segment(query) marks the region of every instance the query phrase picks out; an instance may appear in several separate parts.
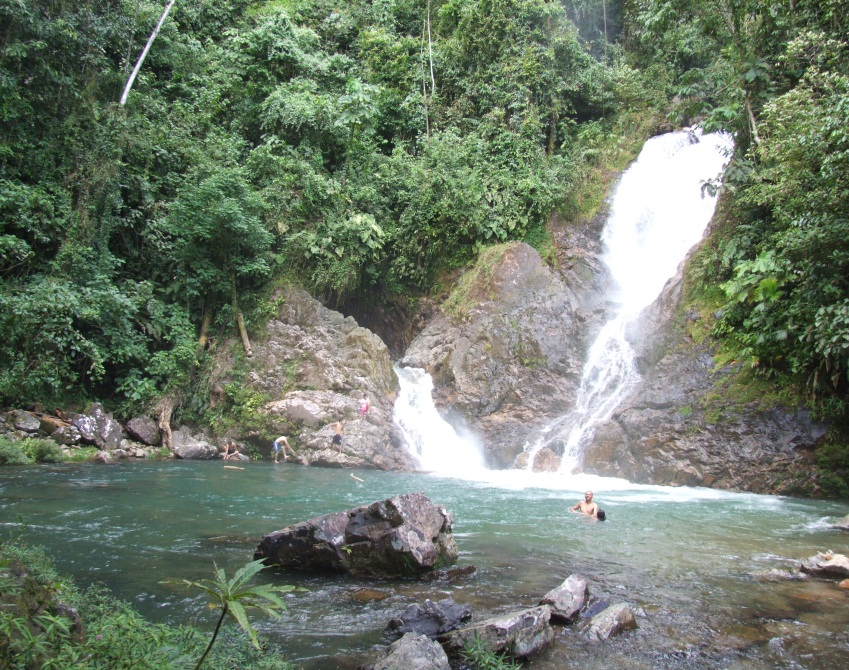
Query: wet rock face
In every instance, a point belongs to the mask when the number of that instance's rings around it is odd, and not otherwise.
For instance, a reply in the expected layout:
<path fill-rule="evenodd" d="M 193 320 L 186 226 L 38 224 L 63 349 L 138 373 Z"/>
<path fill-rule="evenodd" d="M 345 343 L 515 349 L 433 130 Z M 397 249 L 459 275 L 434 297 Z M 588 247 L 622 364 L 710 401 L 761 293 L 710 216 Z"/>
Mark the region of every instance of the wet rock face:
<path fill-rule="evenodd" d="M 487 271 L 481 269 L 467 290 L 466 307 L 459 319 L 438 314 L 413 342 L 402 360 L 402 365 L 423 368 L 434 378 L 434 402 L 456 423 L 465 424 L 481 437 L 486 446 L 488 464 L 492 467 L 510 467 L 530 436 L 571 406 L 579 382 L 585 344 L 586 322 L 597 318 L 596 310 L 604 308 L 597 301 L 597 292 L 582 285 L 579 274 L 594 276 L 589 263 L 577 264 L 569 282 L 546 266 L 534 248 L 516 241 L 498 248 L 500 255 L 480 261 L 479 267 L 493 266 Z"/>
<path fill-rule="evenodd" d="M 811 451 L 826 432 L 826 427 L 811 420 L 807 412 L 774 406 L 763 407 L 756 401 L 747 403 L 723 397 L 731 376 L 740 372 L 738 363 L 717 369 L 708 343 L 695 345 L 684 337 L 675 319 L 691 319 L 695 316 L 676 312 L 682 279 L 680 275 L 669 283 L 661 296 L 631 329 L 642 369 L 643 379 L 607 422 L 598 427 L 584 459 L 584 469 L 590 473 L 623 477 L 633 482 L 672 485 L 705 486 L 765 493 L 809 494 L 816 491 Z"/>
<path fill-rule="evenodd" d="M 409 576 L 427 573 L 454 562 L 459 554 L 452 534 L 453 518 L 445 509 L 432 503 L 424 494 L 415 493 L 395 497 L 360 507 L 315 518 L 274 532 L 263 537 L 255 553 L 255 559 L 265 559 L 267 563 L 289 569 L 322 572 L 336 572 L 387 577 Z"/>
<path fill-rule="evenodd" d="M 354 319 L 328 309 L 300 288 L 281 289 L 275 297 L 279 304 L 277 316 L 269 321 L 266 332 L 253 342 L 253 356 L 246 364 L 249 372 L 237 383 L 265 397 L 266 401 L 261 410 L 265 426 L 260 432 L 253 426 L 244 426 L 236 440 L 252 442 L 269 451 L 272 439 L 285 434 L 297 452 L 300 463 L 329 467 L 351 467 L 390 470 L 416 470 L 419 463 L 403 446 L 399 432 L 391 418 L 398 385 L 387 347 L 373 332 L 359 326 Z M 211 386 L 220 390 L 232 381 L 233 359 L 221 353 Z M 345 420 L 342 445 L 333 445 L 334 423 Z M 359 416 L 359 400 L 369 397 L 370 406 L 364 418 Z"/>

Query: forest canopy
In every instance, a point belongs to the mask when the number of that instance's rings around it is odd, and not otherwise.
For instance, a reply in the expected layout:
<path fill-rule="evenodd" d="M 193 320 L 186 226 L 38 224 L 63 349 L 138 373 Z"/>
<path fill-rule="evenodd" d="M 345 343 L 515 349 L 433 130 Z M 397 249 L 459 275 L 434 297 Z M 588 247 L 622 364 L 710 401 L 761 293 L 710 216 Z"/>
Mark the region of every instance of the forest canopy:
<path fill-rule="evenodd" d="M 354 0 L 176 1 L 142 66 L 125 105 L 118 104 L 127 79 L 166 5 L 165 0 L 0 0 L 0 400 L 11 405 L 100 397 L 137 408 L 185 383 L 197 361 L 197 337 L 207 329 L 232 332 L 235 315 L 243 313 L 249 328 L 261 322 L 269 283 L 285 274 L 336 306 L 353 299 L 410 298 L 433 290 L 446 270 L 462 266 L 489 244 L 516 239 L 539 243 L 552 211 L 569 211 L 593 169 L 606 168 L 604 148 L 642 141 L 658 111 L 673 125 L 694 123 L 733 133 L 737 144 L 723 186 L 726 220 L 699 258 L 698 279 L 721 316 L 713 332 L 762 375 L 803 386 L 825 416 L 845 417 L 849 369 L 849 240 L 847 27 L 849 22 L 839 0 L 624 0 Z"/>

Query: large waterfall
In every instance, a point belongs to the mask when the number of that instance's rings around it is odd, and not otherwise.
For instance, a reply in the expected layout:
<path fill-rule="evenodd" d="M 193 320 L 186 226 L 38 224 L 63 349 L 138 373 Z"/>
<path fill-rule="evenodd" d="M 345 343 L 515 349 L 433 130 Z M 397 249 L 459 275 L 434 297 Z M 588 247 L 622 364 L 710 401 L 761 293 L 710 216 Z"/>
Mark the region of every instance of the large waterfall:
<path fill-rule="evenodd" d="M 579 472 L 583 451 L 598 424 L 608 418 L 639 378 L 633 350 L 625 335 L 627 325 L 658 296 L 665 283 L 672 277 L 689 249 L 700 240 L 715 208 L 715 199 L 702 187 L 705 181 L 718 176 L 731 148 L 731 137 L 718 134 L 703 135 L 698 130 L 676 132 L 649 139 L 635 162 L 624 173 L 612 197 L 610 215 L 603 232 L 604 258 L 612 279 L 612 318 L 604 325 L 588 353 L 575 407 L 544 429 L 541 435 L 528 441 L 529 469 L 538 450 L 547 445 L 562 451 L 561 473 Z M 473 443 L 457 434 L 440 417 L 432 405 L 430 378 L 421 370 L 400 370 L 401 393 L 395 407 L 396 419 L 424 469 L 466 477 L 481 468 L 480 450 Z"/>
<path fill-rule="evenodd" d="M 604 259 L 613 280 L 613 300 L 616 306 L 612 319 L 604 325 L 589 351 L 574 409 L 547 428 L 531 447 L 530 468 L 533 462 L 533 454 L 543 446 L 560 442 L 563 450 L 560 470 L 569 473 L 579 469 L 585 449 L 597 425 L 609 417 L 640 377 L 636 368 L 634 350 L 626 338 L 626 326 L 657 297 L 691 247 L 700 240 L 715 208 L 715 198 L 702 187 L 705 181 L 718 176 L 731 147 L 731 137 L 721 134 L 703 135 L 696 130 L 672 133 L 652 138 L 646 143 L 637 160 L 624 173 L 613 195 L 610 215 L 603 231 Z"/>

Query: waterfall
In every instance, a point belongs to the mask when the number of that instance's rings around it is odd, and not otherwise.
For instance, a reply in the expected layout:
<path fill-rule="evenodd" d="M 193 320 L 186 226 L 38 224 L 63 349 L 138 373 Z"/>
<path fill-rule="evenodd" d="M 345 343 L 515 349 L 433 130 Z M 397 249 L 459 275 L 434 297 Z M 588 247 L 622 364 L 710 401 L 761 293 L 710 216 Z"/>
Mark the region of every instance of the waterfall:
<path fill-rule="evenodd" d="M 635 162 L 623 174 L 612 198 L 611 212 L 602 235 L 605 261 L 613 281 L 612 318 L 603 327 L 589 351 L 573 410 L 544 427 L 539 438 L 527 445 L 529 471 L 537 452 L 547 445 L 563 451 L 559 476 L 579 473 L 584 448 L 592 437 L 595 427 L 608 418 L 640 377 L 636 368 L 635 353 L 625 336 L 628 324 L 658 296 L 667 280 L 673 276 L 689 249 L 700 240 L 715 208 L 715 198 L 703 192 L 702 183 L 718 175 L 733 144 L 730 136 L 719 134 L 702 135 L 699 130 L 675 132 L 649 139 Z M 395 368 L 400 381 L 400 392 L 394 408 L 394 418 L 411 452 L 418 458 L 423 470 L 466 479 L 492 479 L 496 473 L 484 474 L 482 450 L 470 436 L 459 435 L 439 414 L 432 402 L 432 380 L 425 371 L 415 368 Z"/>
<path fill-rule="evenodd" d="M 715 208 L 715 197 L 703 192 L 702 182 L 718 175 L 731 148 L 731 138 L 720 133 L 704 135 L 697 130 L 676 132 L 649 139 L 638 158 L 624 173 L 613 195 L 610 215 L 603 231 L 604 259 L 613 280 L 614 316 L 604 326 L 589 350 L 574 409 L 548 426 L 529 448 L 528 468 L 532 468 L 534 455 L 544 446 L 563 445 L 560 472 L 579 472 L 584 451 L 598 425 L 609 417 L 640 378 L 635 362 L 635 353 L 625 335 L 628 324 L 659 295 L 665 283 L 673 276 L 689 249 L 700 240 Z"/>
<path fill-rule="evenodd" d="M 400 428 L 409 449 L 418 459 L 423 470 L 451 476 L 465 477 L 484 470 L 483 452 L 471 436 L 462 436 L 441 417 L 432 400 L 433 381 L 430 375 L 420 368 L 400 368 L 396 366 L 395 370 L 400 382 L 400 391 L 394 407 L 394 420 Z"/>

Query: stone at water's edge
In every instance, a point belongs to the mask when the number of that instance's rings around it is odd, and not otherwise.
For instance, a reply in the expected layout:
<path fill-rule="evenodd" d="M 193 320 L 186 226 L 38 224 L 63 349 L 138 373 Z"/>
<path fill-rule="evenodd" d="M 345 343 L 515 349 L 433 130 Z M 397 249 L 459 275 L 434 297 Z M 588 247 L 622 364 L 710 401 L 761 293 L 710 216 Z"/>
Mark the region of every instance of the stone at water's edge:
<path fill-rule="evenodd" d="M 361 670 L 450 670 L 449 660 L 439 643 L 432 641 L 426 636 L 413 633 L 408 633 L 389 647 L 382 658 L 371 664 L 361 666 Z"/>
<path fill-rule="evenodd" d="M 841 579 L 849 577 L 849 558 L 843 554 L 823 553 L 818 554 L 803 561 L 799 567 L 802 572 L 816 577 Z"/>
<path fill-rule="evenodd" d="M 435 505 L 421 492 L 394 497 L 368 505 L 311 519 L 263 536 L 255 552 L 254 559 L 265 559 L 267 564 L 295 570 L 344 573 L 388 577 L 420 575 L 454 562 L 459 554 L 452 534 L 453 516 L 441 506 Z"/>
<path fill-rule="evenodd" d="M 477 637 L 494 652 L 504 652 L 516 658 L 524 658 L 532 655 L 553 643 L 555 635 L 550 625 L 550 608 L 546 605 L 512 613 L 473 624 L 467 627 L 450 632 L 447 637 L 447 645 L 458 652 Z"/>
<path fill-rule="evenodd" d="M 587 580 L 581 576 L 572 574 L 560 586 L 548 592 L 539 603 L 541 605 L 545 604 L 550 606 L 552 619 L 570 623 L 575 621 L 589 600 L 589 590 Z"/>

